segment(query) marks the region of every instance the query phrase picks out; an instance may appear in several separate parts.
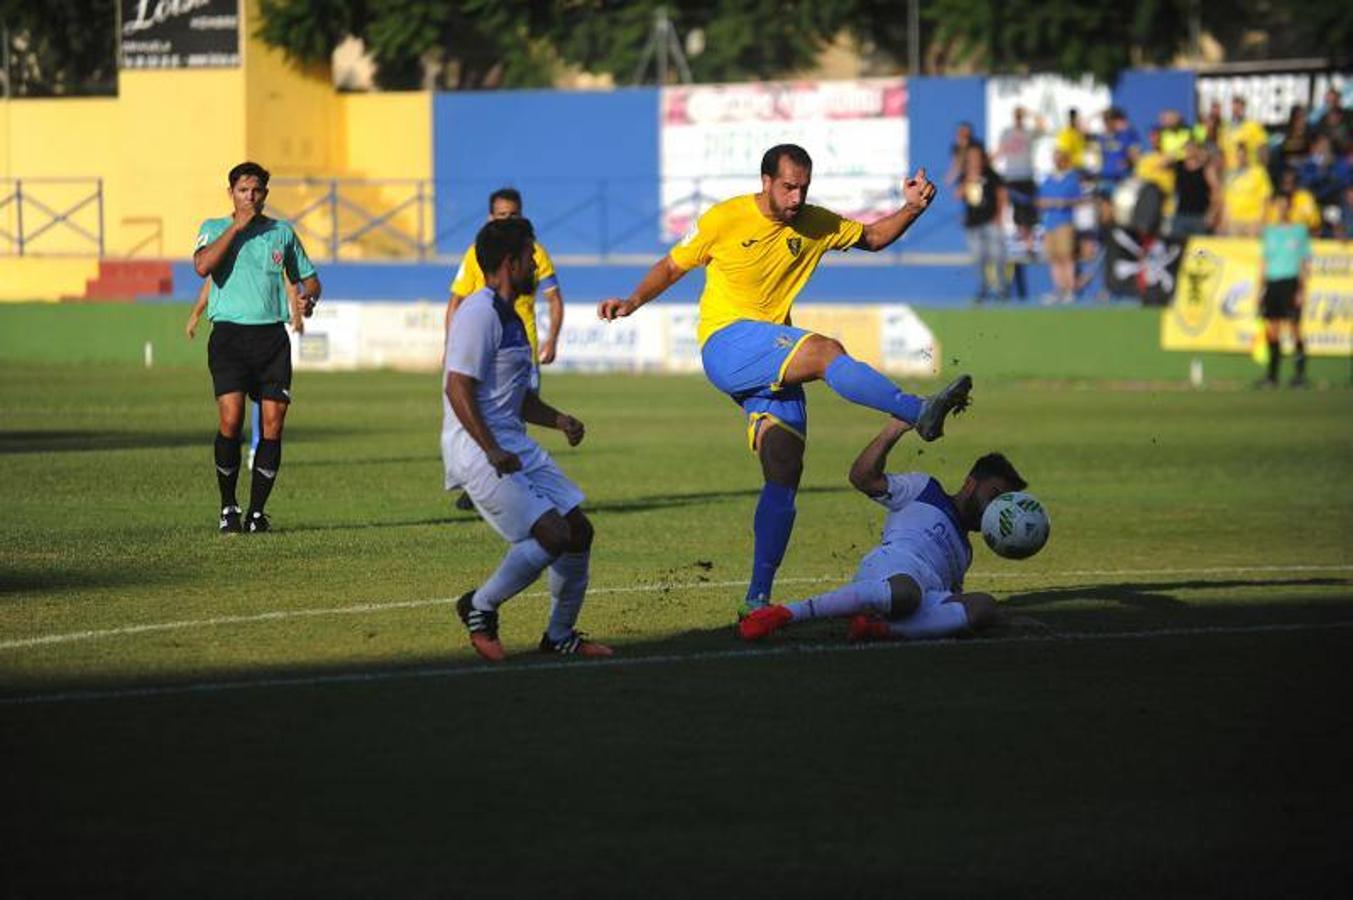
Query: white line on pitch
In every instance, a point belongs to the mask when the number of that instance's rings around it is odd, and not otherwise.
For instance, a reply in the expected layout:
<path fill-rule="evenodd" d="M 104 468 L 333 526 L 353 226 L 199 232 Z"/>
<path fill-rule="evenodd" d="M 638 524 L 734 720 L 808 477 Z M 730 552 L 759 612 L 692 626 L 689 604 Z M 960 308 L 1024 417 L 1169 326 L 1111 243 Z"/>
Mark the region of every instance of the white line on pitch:
<path fill-rule="evenodd" d="M 341 607 L 268 611 L 259 613 L 162 622 L 4 640 L 0 642 L 0 651 L 19 649 L 113 637 L 119 637 L 179 630 L 265 622 L 299 618 L 362 614 L 452 604 L 455 598 L 436 598 L 421 600 L 359 604 Z M 1353 571 L 1353 564 L 1317 565 L 1211 567 L 1187 569 L 1077 570 L 1058 572 L 997 572 L 971 573 L 970 580 L 1013 578 L 1057 579 L 1061 578 L 1208 575 L 1227 575 L 1249 573 L 1290 573 L 1314 571 Z M 655 584 L 591 589 L 588 596 L 743 587 L 746 581 L 738 580 Z M 806 584 L 845 581 L 848 575 L 835 576 L 795 577 L 779 578 L 776 584 Z M 520 595 L 524 597 L 542 597 L 544 592 L 536 591 Z"/>
<path fill-rule="evenodd" d="M 1213 626 L 1097 633 L 1091 632 L 1048 634 L 1008 637 L 867 644 L 804 644 L 631 657 L 620 656 L 602 660 L 578 660 L 517 664 L 469 664 L 461 666 L 342 673 L 308 676 L 283 676 L 234 681 L 220 681 L 102 690 L 82 690 L 0 698 L 0 707 L 9 706 L 89 702 L 195 694 L 214 694 L 258 689 L 365 684 L 417 679 L 440 679 L 567 670 L 577 672 L 593 670 L 698 662 L 754 659 L 782 656 L 831 654 L 851 652 L 879 652 L 925 648 L 980 646 L 1020 643 L 1057 643 L 1252 634 L 1353 629 L 1353 620 L 1322 623 L 1266 624 L 1243 626 Z"/>

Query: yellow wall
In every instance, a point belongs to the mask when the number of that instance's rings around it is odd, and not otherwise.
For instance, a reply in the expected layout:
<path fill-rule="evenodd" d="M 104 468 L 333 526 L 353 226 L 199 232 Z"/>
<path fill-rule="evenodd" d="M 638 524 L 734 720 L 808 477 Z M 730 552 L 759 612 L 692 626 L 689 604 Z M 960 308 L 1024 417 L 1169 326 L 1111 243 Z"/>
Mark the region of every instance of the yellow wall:
<path fill-rule="evenodd" d="M 58 300 L 68 297 L 80 297 L 84 295 L 87 281 L 98 276 L 98 260 L 94 258 L 61 258 L 25 257 L 21 258 L 0 258 L 0 301 Z"/>
<path fill-rule="evenodd" d="M 431 96 L 428 92 L 360 95 L 335 92 L 327 66 L 301 69 L 251 37 L 257 21 L 257 0 L 244 0 L 242 7 L 242 67 L 235 69 L 122 71 L 117 98 L 0 100 L 0 178 L 85 177 L 103 178 L 105 254 L 111 258 L 188 258 L 201 219 L 229 213 L 225 176 L 232 165 L 249 158 L 261 163 L 277 177 L 429 179 L 432 171 Z M 383 212 L 413 195 L 413 185 L 387 185 L 351 191 L 351 199 L 375 213 Z M 35 241 L 28 252 L 94 254 L 95 246 L 57 227 Z M 341 254 L 347 258 L 389 255 L 407 249 L 378 231 Z M 294 212 L 324 189 L 317 186 L 273 190 L 273 210 Z M 58 210 L 88 188 L 33 185 L 28 193 Z M 0 296 L 21 279 L 10 257 L 0 256 Z M 394 217 L 393 225 L 411 234 L 416 231 L 417 212 L 411 208 Z M 74 218 L 89 231 L 96 231 L 97 211 L 92 203 Z M 44 297 L 70 293 L 69 280 L 53 277 Z M 312 256 L 325 257 L 327 241 L 308 239 Z M 0 214 L 0 228 L 13 231 L 12 205 Z M 60 270 L 29 266 L 22 282 L 27 290 L 35 286 L 31 272 Z M 361 218 L 348 215 L 339 227 L 346 233 L 361 225 Z M 328 222 L 317 217 L 306 222 L 315 231 Z M 41 215 L 25 213 L 28 231 Z"/>

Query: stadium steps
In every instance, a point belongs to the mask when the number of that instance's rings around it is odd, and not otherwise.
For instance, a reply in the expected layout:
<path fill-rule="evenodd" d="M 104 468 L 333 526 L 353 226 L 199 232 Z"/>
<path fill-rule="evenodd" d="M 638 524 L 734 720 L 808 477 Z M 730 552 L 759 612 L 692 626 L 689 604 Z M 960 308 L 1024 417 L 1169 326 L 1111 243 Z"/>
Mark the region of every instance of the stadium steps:
<path fill-rule="evenodd" d="M 173 293 L 173 274 L 171 261 L 157 260 L 102 260 L 99 264 L 99 273 L 96 278 L 87 280 L 83 300 L 113 302 L 134 300 L 140 298 L 166 298 Z"/>

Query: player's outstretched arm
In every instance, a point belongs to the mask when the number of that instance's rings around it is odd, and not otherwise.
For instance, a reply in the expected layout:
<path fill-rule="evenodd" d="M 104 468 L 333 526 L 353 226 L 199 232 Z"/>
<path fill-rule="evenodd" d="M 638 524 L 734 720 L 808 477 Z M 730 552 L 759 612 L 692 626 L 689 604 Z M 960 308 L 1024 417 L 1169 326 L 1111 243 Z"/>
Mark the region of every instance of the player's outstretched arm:
<path fill-rule="evenodd" d="M 884 249 L 900 238 L 925 211 L 931 203 L 936 193 L 936 186 L 927 178 L 925 169 L 921 168 L 904 183 L 903 193 L 906 201 L 904 206 L 892 214 L 865 226 L 860 239 L 855 246 L 874 252 Z"/>
<path fill-rule="evenodd" d="M 603 320 L 612 321 L 617 318 L 629 316 L 640 307 L 659 296 L 684 276 L 686 271 L 676 264 L 669 255 L 665 256 L 652 267 L 628 298 L 607 298 L 598 305 L 598 317 Z"/>
<path fill-rule="evenodd" d="M 522 406 L 522 415 L 526 422 L 543 427 L 557 429 L 564 433 L 570 446 L 577 446 L 583 439 L 585 432 L 584 424 L 572 416 L 561 412 L 542 400 L 536 392 L 532 391 L 527 393 Z"/>
<path fill-rule="evenodd" d="M 484 452 L 500 477 L 521 469 L 520 459 L 514 454 L 501 448 L 484 421 L 475 394 L 475 388 L 478 383 L 473 377 L 457 372 L 447 372 L 445 391 L 453 411 L 462 425 Z"/>
<path fill-rule="evenodd" d="M 564 306 L 561 290 L 556 286 L 548 289 L 544 292 L 549 310 L 549 332 L 545 339 L 541 342 L 539 359 L 540 365 L 547 365 L 553 363 L 556 357 L 558 341 L 561 330 L 564 313 Z"/>
<path fill-rule="evenodd" d="M 883 428 L 859 454 L 852 465 L 849 475 L 850 484 L 858 490 L 870 496 L 875 496 L 885 493 L 888 489 L 885 467 L 888 454 L 902 436 L 912 429 L 912 425 L 895 418 L 890 418 Z"/>

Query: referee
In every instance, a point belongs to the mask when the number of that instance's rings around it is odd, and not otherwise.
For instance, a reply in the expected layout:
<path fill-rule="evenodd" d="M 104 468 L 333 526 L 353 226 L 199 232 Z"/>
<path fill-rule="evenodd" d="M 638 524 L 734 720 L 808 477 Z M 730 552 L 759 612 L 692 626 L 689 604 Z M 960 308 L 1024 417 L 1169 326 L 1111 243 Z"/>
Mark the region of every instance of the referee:
<path fill-rule="evenodd" d="M 262 215 L 268 191 L 269 172 L 254 162 L 244 162 L 231 169 L 228 176 L 232 215 L 203 221 L 196 240 L 194 258 L 196 273 L 212 280 L 206 315 L 213 325 L 208 348 L 208 361 L 218 406 L 219 429 L 215 439 L 215 463 L 221 500 L 220 533 L 264 532 L 270 529 L 264 508 L 280 467 L 283 426 L 291 395 L 292 370 L 290 340 L 284 325 L 291 317 L 285 282 L 295 283 L 302 314 L 309 316 L 322 291 L 315 269 L 290 224 Z M 246 394 L 262 408 L 262 437 L 255 456 L 248 514 L 243 517 L 235 495 L 241 459 L 240 438 Z"/>

